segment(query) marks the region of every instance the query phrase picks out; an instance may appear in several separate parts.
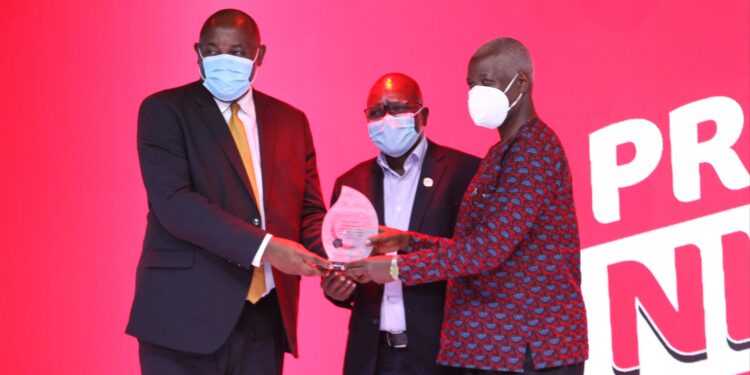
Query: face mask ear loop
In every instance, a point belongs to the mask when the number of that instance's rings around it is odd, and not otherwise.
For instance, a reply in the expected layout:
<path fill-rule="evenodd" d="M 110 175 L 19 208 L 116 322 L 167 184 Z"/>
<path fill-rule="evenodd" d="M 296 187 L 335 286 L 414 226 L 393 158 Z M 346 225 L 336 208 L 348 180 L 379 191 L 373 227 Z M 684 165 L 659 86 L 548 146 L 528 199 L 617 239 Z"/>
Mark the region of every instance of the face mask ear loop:
<path fill-rule="evenodd" d="M 259 55 L 260 47 L 256 50 L 256 53 L 254 57 L 251 61 L 253 62 L 253 71 L 250 73 L 254 76 L 253 77 L 249 84 L 252 86 L 254 82 L 257 77 L 257 65 L 254 63 L 256 62 Z"/>
<path fill-rule="evenodd" d="M 520 93 L 517 99 L 509 106 L 508 110 L 512 109 L 523 96 L 523 93 Z"/>
<path fill-rule="evenodd" d="M 412 113 L 406 113 L 397 115 L 393 115 L 389 113 L 386 116 L 390 115 L 391 117 L 398 118 L 396 117 L 411 116 L 412 118 L 416 118 L 416 116 L 426 107 L 422 106 L 421 106 L 418 110 Z"/>
<path fill-rule="evenodd" d="M 204 82 L 206 78 L 205 77 L 203 71 L 203 69 L 199 69 L 199 73 L 203 81 L 204 79 Z M 203 60 L 204 62 L 204 57 L 203 57 L 199 46 L 198 51 L 198 53 L 202 63 Z"/>
<path fill-rule="evenodd" d="M 515 81 L 519 74 L 520 73 L 516 73 L 510 82 L 506 87 L 503 93 L 507 93 L 507 92 L 512 85 Z M 512 109 L 522 97 L 524 93 L 520 93 L 517 99 L 509 106 L 508 110 Z"/>
<path fill-rule="evenodd" d="M 520 73 L 516 73 L 512 79 L 503 91 L 503 93 L 507 93 L 507 92 L 512 85 L 515 81 L 519 74 Z"/>
<path fill-rule="evenodd" d="M 416 125 L 416 116 L 426 107 L 422 106 L 415 112 L 414 111 L 412 118 L 413 118 L 415 122 L 415 127 Z M 421 131 L 417 134 L 419 135 L 418 139 L 423 136 L 424 132 L 424 127 L 421 127 L 420 130 Z"/>

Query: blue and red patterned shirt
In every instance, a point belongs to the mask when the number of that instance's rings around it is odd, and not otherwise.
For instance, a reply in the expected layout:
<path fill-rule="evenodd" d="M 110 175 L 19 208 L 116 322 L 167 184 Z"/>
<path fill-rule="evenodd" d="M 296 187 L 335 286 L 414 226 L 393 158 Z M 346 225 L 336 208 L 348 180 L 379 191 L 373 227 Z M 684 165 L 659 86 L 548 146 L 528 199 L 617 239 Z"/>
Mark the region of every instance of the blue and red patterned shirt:
<path fill-rule="evenodd" d="M 522 371 L 527 345 L 531 350 L 535 369 L 582 363 L 589 356 L 585 305 L 581 293 L 580 248 L 570 169 L 560 141 L 554 132 L 539 119 L 532 119 L 521 127 L 507 144 L 498 143 L 489 150 L 463 197 L 452 240 L 413 233 L 407 253 L 400 258 L 400 278 L 407 286 L 448 279 L 445 314 L 441 334 L 441 347 L 437 362 L 447 366 L 503 371 Z"/>

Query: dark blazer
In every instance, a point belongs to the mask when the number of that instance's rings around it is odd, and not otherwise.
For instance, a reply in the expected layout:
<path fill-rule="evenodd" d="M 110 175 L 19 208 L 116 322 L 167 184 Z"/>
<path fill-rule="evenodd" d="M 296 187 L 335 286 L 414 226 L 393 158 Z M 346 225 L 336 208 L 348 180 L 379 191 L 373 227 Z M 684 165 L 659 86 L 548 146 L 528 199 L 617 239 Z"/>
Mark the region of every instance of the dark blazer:
<path fill-rule="evenodd" d="M 479 158 L 430 142 L 423 163 L 408 229 L 436 236 L 452 237 L 457 212 L 463 195 L 480 162 Z M 409 339 L 409 353 L 420 374 L 440 374 L 442 369 L 435 363 L 438 351 L 445 296 L 445 282 L 438 282 L 403 288 L 407 331 Z M 384 286 L 371 283 L 358 286 L 350 301 L 343 302 L 332 301 L 338 305 L 352 310 L 349 326 L 349 333 L 345 357 L 344 374 L 351 375 L 374 374 L 378 349 L 380 310 Z M 336 180 L 332 200 L 332 205 L 339 196 L 342 184 L 351 187 L 369 197 L 378 214 L 380 224 L 384 224 L 383 171 L 374 158 L 354 167 Z M 424 179 L 430 177 L 434 183 L 430 188 L 424 184 Z"/>
<path fill-rule="evenodd" d="M 138 149 L 141 171 L 148 198 L 147 226 L 136 277 L 136 288 L 127 333 L 146 341 L 177 350 L 207 354 L 215 351 L 225 342 L 242 312 L 253 269 L 251 262 L 266 232 L 260 228 L 260 216 L 243 164 L 228 127 L 211 94 L 198 81 L 190 84 L 151 95 L 141 104 L 138 121 Z M 325 212 L 316 165 L 316 157 L 306 116 L 300 111 L 283 102 L 253 90 L 258 127 L 267 233 L 300 242 L 309 249 L 321 253 L 319 231 Z M 299 277 L 282 274 L 274 269 L 273 274 L 290 353 L 297 354 L 296 333 L 299 286 Z"/>

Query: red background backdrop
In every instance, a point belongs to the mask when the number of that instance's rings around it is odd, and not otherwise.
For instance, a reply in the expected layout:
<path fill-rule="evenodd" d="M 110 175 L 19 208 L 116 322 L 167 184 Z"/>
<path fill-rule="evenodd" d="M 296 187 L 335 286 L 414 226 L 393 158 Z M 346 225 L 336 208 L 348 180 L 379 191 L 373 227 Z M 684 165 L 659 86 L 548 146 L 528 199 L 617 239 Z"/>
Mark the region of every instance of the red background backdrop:
<path fill-rule="evenodd" d="M 268 52 L 254 87 L 300 107 L 310 117 L 324 193 L 328 198 L 335 176 L 377 152 L 368 139 L 362 113 L 368 88 L 381 74 L 395 70 L 412 76 L 420 83 L 431 114 L 427 134 L 435 141 L 482 156 L 497 137 L 472 125 L 466 109 L 466 64 L 474 50 L 493 37 L 512 36 L 527 44 L 536 62 L 534 99 L 540 114 L 561 136 L 573 168 L 582 240 L 586 247 L 749 203 L 749 189 L 727 190 L 710 168 L 705 171 L 702 200 L 683 204 L 673 197 L 668 151 L 668 112 L 678 107 L 709 96 L 726 95 L 742 105 L 745 121 L 741 140 L 734 146 L 746 168 L 750 163 L 748 120 L 750 97 L 750 1 L 652 1 L 602 2 L 589 0 L 553 1 L 306 1 L 68 1 L 4 0 L 0 7 L 2 124 L 0 128 L 0 237 L 3 243 L 0 258 L 0 368 L 4 374 L 129 374 L 137 372 L 136 340 L 124 334 L 145 221 L 146 203 L 135 150 L 137 105 L 147 94 L 199 78 L 193 48 L 202 21 L 213 11 L 228 7 L 243 9 L 258 21 Z M 592 215 L 588 146 L 588 134 L 600 128 L 629 118 L 645 118 L 657 124 L 665 139 L 665 154 L 655 172 L 647 180 L 621 193 L 622 221 L 605 225 L 597 222 Z M 305 280 L 301 300 L 301 360 L 288 359 L 285 374 L 337 374 L 342 363 L 347 314 L 325 302 L 315 280 Z"/>

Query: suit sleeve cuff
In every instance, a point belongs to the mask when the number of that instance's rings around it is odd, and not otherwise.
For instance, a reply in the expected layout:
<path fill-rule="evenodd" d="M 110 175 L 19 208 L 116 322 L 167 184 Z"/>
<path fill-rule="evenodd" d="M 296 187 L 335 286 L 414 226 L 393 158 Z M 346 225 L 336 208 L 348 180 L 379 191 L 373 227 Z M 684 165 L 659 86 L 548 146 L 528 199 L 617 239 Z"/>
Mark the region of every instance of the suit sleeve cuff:
<path fill-rule="evenodd" d="M 272 235 L 270 234 L 266 234 L 259 247 L 252 261 L 252 266 L 256 267 L 256 268 L 261 266 L 261 261 L 269 242 L 272 237 Z"/>

